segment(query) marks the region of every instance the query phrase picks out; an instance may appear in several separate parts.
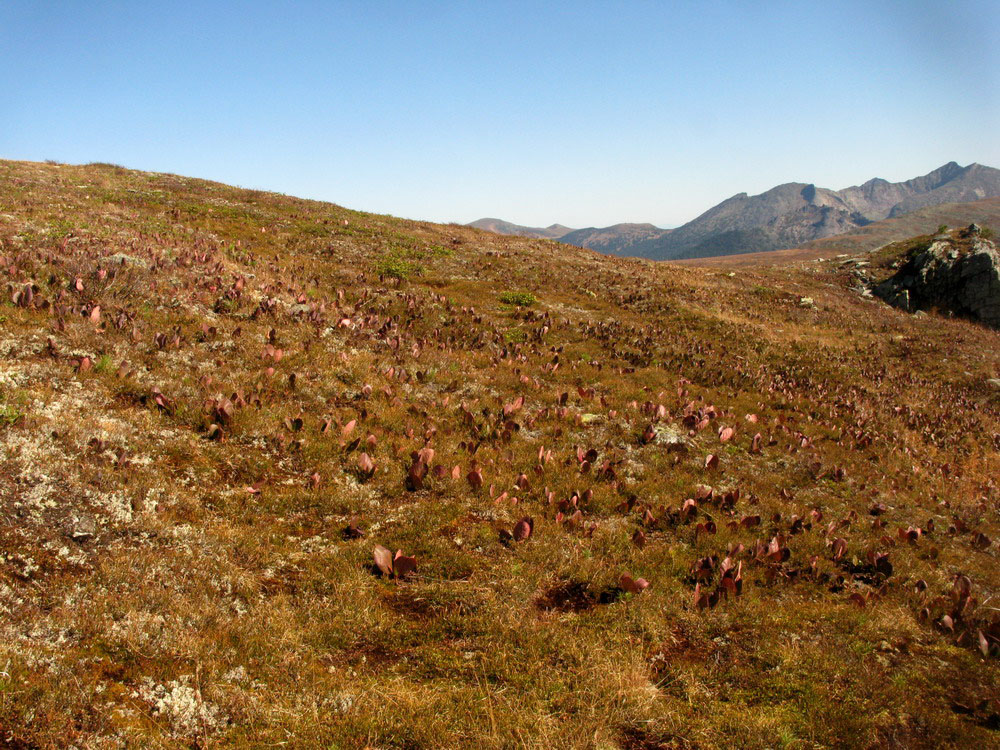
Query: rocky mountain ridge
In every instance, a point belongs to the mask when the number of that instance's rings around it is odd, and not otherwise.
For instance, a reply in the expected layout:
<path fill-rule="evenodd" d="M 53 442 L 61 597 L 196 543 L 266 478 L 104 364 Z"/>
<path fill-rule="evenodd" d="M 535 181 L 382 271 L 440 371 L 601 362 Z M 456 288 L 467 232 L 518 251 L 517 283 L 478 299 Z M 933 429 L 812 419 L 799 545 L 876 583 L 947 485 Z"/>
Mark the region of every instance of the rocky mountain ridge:
<path fill-rule="evenodd" d="M 962 203 L 1000 196 L 1000 170 L 974 163 L 964 167 L 953 161 L 925 175 L 897 183 L 878 178 L 840 190 L 823 188 L 811 183 L 790 182 L 753 196 L 743 192 L 728 198 L 677 229 L 663 230 L 647 224 L 623 224 L 564 233 L 550 238 L 611 254 L 662 260 L 708 257 L 792 248 L 813 241 L 854 231 L 871 223 L 901 216 L 918 209 L 945 203 Z M 500 233 L 540 237 L 539 230 L 508 225 Z M 484 222 L 497 220 L 481 220 L 472 224 L 484 229 Z"/>

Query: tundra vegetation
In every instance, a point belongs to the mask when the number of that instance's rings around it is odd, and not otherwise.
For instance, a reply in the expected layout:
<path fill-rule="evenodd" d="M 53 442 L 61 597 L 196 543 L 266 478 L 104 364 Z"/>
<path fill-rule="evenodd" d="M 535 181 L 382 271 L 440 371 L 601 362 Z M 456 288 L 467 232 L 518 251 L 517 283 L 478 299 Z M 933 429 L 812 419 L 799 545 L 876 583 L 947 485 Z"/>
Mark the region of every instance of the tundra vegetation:
<path fill-rule="evenodd" d="M 606 257 L 557 243 L 360 213 L 333 205 L 119 167 L 0 162 L 0 658 L 0 736 L 7 747 L 652 748 L 989 747 L 1000 743 L 1000 518 L 1000 333 L 934 314 L 912 316 L 854 292 L 850 271 L 840 261 L 720 271 Z"/>

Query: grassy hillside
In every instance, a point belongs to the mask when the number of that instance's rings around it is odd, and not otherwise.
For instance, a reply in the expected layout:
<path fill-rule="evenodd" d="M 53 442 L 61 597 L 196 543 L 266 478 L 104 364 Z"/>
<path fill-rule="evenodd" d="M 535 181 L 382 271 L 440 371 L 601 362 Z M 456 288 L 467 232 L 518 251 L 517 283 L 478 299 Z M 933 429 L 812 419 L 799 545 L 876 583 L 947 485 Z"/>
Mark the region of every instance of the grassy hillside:
<path fill-rule="evenodd" d="M 826 253 L 855 253 L 875 249 L 889 243 L 900 241 L 915 235 L 934 233 L 937 227 L 943 224 L 953 228 L 967 226 L 972 223 L 993 227 L 1000 227 L 1000 198 L 991 198 L 968 203 L 952 203 L 922 208 L 902 216 L 874 223 L 849 234 L 818 240 L 804 247 Z"/>
<path fill-rule="evenodd" d="M 834 264 L 719 272 L 605 257 L 559 244 L 354 212 L 337 206 L 105 165 L 69 166 L 0 162 L 0 265 L 6 289 L 0 308 L 0 736 L 9 747 L 648 748 L 989 747 L 998 743 L 1000 389 L 1000 334 L 959 320 L 905 314 L 851 292 L 849 270 Z"/>

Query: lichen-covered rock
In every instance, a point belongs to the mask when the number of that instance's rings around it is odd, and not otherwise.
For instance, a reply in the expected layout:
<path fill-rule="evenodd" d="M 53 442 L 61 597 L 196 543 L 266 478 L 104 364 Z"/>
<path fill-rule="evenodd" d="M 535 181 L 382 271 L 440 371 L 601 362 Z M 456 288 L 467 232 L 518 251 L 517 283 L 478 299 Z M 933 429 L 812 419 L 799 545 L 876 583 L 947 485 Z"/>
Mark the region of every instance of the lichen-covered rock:
<path fill-rule="evenodd" d="M 959 235 L 943 240 L 935 239 L 927 248 L 913 252 L 897 273 L 874 288 L 875 294 L 895 306 L 910 312 L 931 308 L 935 308 L 980 321 L 994 328 L 1000 328 L 1000 256 L 994 243 L 982 237 L 980 229 L 973 225 Z"/>

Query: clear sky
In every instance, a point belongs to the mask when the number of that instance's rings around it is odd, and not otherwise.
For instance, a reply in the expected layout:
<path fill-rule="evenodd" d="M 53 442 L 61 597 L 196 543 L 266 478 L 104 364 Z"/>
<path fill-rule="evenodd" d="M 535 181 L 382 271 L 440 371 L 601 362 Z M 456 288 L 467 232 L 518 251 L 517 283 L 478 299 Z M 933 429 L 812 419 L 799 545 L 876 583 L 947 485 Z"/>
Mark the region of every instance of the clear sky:
<path fill-rule="evenodd" d="M 997 0 L 813 2 L 679 0 L 675 2 L 431 2 L 142 1 L 2 0 L 0 4 L 0 158 L 116 163 L 336 202 L 352 208 L 437 221 L 469 221 L 488 215 L 532 225 L 601 226 L 626 220 L 679 225 L 735 192 L 756 193 L 783 182 L 802 181 L 837 189 L 877 176 L 896 181 L 922 174 L 950 160 L 1000 165 L 1000 4 Z"/>

